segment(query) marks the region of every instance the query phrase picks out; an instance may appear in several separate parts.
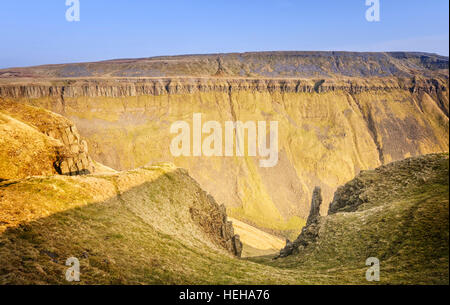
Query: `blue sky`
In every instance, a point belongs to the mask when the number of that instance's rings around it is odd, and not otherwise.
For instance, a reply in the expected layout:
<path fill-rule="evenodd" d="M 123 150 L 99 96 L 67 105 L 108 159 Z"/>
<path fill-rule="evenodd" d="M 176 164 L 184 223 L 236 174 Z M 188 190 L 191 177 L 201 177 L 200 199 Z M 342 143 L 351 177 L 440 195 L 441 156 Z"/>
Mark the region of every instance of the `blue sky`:
<path fill-rule="evenodd" d="M 64 0 L 1 0 L 0 5 L 0 68 L 55 63 L 77 62 L 121 58 L 147 57 L 161 55 L 283 50 L 416 51 L 431 52 L 449 56 L 449 0 L 380 0 L 381 7 L 380 22 L 368 22 L 365 18 L 365 0 L 170 0 L 161 1 L 141 0 L 80 0 L 80 22 L 67 22 L 65 16 L 67 8 Z"/>

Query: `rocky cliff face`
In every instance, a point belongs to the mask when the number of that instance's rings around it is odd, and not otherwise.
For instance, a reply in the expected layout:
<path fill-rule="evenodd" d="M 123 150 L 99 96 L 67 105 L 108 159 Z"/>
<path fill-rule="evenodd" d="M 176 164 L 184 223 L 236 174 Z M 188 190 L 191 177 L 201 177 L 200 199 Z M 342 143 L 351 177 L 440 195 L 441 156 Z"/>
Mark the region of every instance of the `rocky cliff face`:
<path fill-rule="evenodd" d="M 121 98 L 140 96 L 154 96 L 170 94 L 191 94 L 201 92 L 217 92 L 226 93 L 244 91 L 276 93 L 324 93 L 338 91 L 344 91 L 351 95 L 366 92 L 400 90 L 405 90 L 414 93 L 420 93 L 424 92 L 444 100 L 448 90 L 448 76 L 437 74 L 427 79 L 422 76 L 407 77 L 384 77 L 364 79 L 358 78 L 326 78 L 322 79 L 264 78 L 192 77 L 160 78 L 81 79 L 53 80 L 11 78 L 0 78 L 0 96 L 4 98 L 19 99 L 33 99 L 44 98 L 59 99 L 62 104 L 65 98 L 98 97 Z M 439 104 L 445 108 L 443 101 Z"/>
<path fill-rule="evenodd" d="M 198 223 L 214 240 L 236 256 L 240 258 L 242 251 L 242 243 L 239 236 L 234 234 L 232 222 L 227 220 L 226 209 L 224 205 L 219 205 L 211 195 L 207 195 L 203 191 L 201 194 L 204 198 L 206 202 L 209 202 L 210 208 L 205 210 L 194 207 L 189 208 L 192 219 Z"/>
<path fill-rule="evenodd" d="M 170 161 L 189 170 L 190 174 L 220 203 L 225 204 L 231 216 L 266 230 L 292 236 L 296 235 L 308 216 L 310 200 L 314 186 L 321 186 L 324 203 L 320 211 L 325 214 L 337 187 L 356 176 L 361 170 L 372 169 L 389 162 L 412 156 L 448 150 L 449 121 L 448 76 L 448 58 L 427 54 L 405 53 L 294 53 L 284 53 L 210 56 L 178 57 L 138 60 L 111 61 L 99 63 L 27 68 L 14 76 L 5 77 L 0 82 L 0 101 L 20 102 L 49 109 L 71 119 L 77 126 L 82 136 L 88 138 L 89 152 L 94 159 L 117 170 L 136 168 L 152 161 Z M 169 150 L 171 139 L 170 124 L 181 119 L 191 124 L 194 112 L 202 113 L 202 121 L 279 121 L 279 162 L 274 168 L 260 168 L 256 157 L 205 158 L 173 157 Z M 249 71 L 239 78 L 237 62 Z M 163 62 L 166 67 L 163 74 L 157 71 Z M 81 78 L 80 71 L 87 71 L 89 78 Z M 152 78 L 132 78 L 140 75 L 157 77 Z M 33 75 L 34 79 L 17 77 Z M 61 80 L 62 76 L 75 77 Z M 138 72 L 132 72 L 130 65 Z"/>
<path fill-rule="evenodd" d="M 2 156 L 2 163 L 6 163 L 0 174 L 1 179 L 18 179 L 34 175 L 49 175 L 53 174 L 74 175 L 88 174 L 95 172 L 95 166 L 88 153 L 87 142 L 82 139 L 73 123 L 61 116 L 54 113 L 26 105 L 4 101 L 0 101 L 0 111 L 7 120 L 3 124 L 9 123 L 10 127 L 3 130 L 1 140 L 6 141 L 1 152 L 9 151 L 8 156 Z M 41 145 L 47 145 L 46 149 L 41 149 Z M 18 143 L 16 148 L 12 139 Z M 29 158 L 37 153 L 36 158 Z M 18 150 L 24 153 L 17 154 Z"/>

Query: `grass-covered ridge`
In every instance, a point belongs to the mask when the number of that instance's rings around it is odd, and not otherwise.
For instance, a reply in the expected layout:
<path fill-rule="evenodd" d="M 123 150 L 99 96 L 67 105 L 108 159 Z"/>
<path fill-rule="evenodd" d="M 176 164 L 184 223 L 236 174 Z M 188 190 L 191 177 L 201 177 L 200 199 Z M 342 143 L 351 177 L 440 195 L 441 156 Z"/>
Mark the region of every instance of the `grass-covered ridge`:
<path fill-rule="evenodd" d="M 420 157 L 412 158 L 392 163 L 372 171 L 365 171 L 337 191 L 328 216 L 321 218 L 317 241 L 304 249 L 300 249 L 299 253 L 271 264 L 278 267 L 291 269 L 300 266 L 307 268 L 315 268 L 318 272 L 326 274 L 332 270 L 340 272 L 343 282 L 354 282 L 357 274 L 364 275 L 366 269 L 365 260 L 370 257 L 377 257 L 381 264 L 381 276 L 380 283 L 425 284 L 449 284 L 449 182 L 448 178 L 449 166 L 448 154 L 433 154 Z"/>
<path fill-rule="evenodd" d="M 194 284 L 221 283 L 225 284 L 292 281 L 285 272 L 235 258 L 211 239 L 210 233 L 192 220 L 191 207 L 207 212 L 211 209 L 206 194 L 192 178 L 184 171 L 165 164 L 116 174 L 75 177 L 36 177 L 14 181 L 10 180 L 0 184 L 0 284 L 67 284 L 64 275 L 66 269 L 65 260 L 73 256 L 79 258 L 81 263 L 81 284 Z"/>
<path fill-rule="evenodd" d="M 77 177 L 37 177 L 0 183 L 0 284 L 67 284 L 64 277 L 66 259 L 72 256 L 79 257 L 81 264 L 81 284 L 349 284 L 369 284 L 365 279 L 365 259 L 373 255 L 381 260 L 381 284 L 448 284 L 448 154 L 419 157 L 391 164 L 374 171 L 366 171 L 356 178 L 364 182 L 364 202 L 356 210 L 336 213 L 322 218 L 318 242 L 295 256 L 273 261 L 271 256 L 238 260 L 216 244 L 191 218 L 189 208 L 208 209 L 206 194 L 186 172 L 165 164 L 114 174 Z M 343 188 L 357 190 L 351 182 Z"/>

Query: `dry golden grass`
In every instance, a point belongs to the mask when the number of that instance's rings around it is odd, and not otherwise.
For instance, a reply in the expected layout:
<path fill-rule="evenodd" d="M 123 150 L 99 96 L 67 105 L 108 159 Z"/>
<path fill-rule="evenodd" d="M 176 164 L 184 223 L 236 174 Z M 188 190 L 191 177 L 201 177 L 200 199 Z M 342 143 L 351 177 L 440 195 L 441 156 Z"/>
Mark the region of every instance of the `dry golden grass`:
<path fill-rule="evenodd" d="M 37 177 L 0 183 L 0 284 L 67 284 L 64 277 L 66 259 L 73 256 L 79 257 L 81 265 L 81 284 L 370 284 L 365 279 L 365 259 L 369 256 L 379 256 L 382 265 L 381 284 L 448 284 L 448 155 L 436 156 L 423 172 L 411 167 L 412 173 L 401 168 L 375 177 L 370 171 L 363 176 L 374 181 L 370 202 L 356 212 L 340 213 L 327 217 L 321 230 L 319 243 L 302 255 L 272 262 L 273 255 L 256 258 L 236 259 L 214 244 L 192 220 L 189 213 L 189 207 L 207 208 L 200 186 L 183 171 L 169 164 L 160 164 L 126 172 L 78 177 Z M 411 177 L 405 185 L 390 183 L 404 177 Z M 392 197 L 382 193 L 384 188 Z M 244 226 L 246 230 L 255 233 L 251 228 Z M 264 236 L 258 231 L 255 236 Z"/>
<path fill-rule="evenodd" d="M 55 149 L 62 145 L 60 142 L 41 133 L 36 129 L 5 114 L 0 110 L 0 180 L 17 179 L 35 175 L 49 175 L 56 174 L 53 164 L 57 154 Z"/>
<path fill-rule="evenodd" d="M 356 177 L 365 184 L 359 197 L 368 200 L 351 212 L 338 212 L 322 218 L 318 237 L 316 242 L 296 255 L 274 262 L 258 259 L 256 261 L 268 263 L 273 266 L 291 269 L 301 266 L 306 269 L 315 268 L 319 273 L 340 272 L 343 282 L 351 281 L 357 273 L 363 275 L 367 269 L 364 261 L 371 256 L 380 259 L 380 284 L 449 284 L 449 163 L 448 154 L 435 154 L 398 161 L 373 171 L 367 171 Z M 345 186 L 349 192 L 357 192 L 352 180 Z"/>
<path fill-rule="evenodd" d="M 0 184 L 0 284 L 67 284 L 64 275 L 66 258 L 74 256 L 81 260 L 81 284 L 197 284 L 218 283 L 227 284 L 264 282 L 273 284 L 285 280 L 294 282 L 294 274 L 280 270 L 236 259 L 212 242 L 200 227 L 191 220 L 189 209 L 193 206 L 206 210 L 210 202 L 203 201 L 202 190 L 185 172 L 167 164 L 122 173 L 76 177 L 35 177 L 23 180 L 4 182 Z"/>

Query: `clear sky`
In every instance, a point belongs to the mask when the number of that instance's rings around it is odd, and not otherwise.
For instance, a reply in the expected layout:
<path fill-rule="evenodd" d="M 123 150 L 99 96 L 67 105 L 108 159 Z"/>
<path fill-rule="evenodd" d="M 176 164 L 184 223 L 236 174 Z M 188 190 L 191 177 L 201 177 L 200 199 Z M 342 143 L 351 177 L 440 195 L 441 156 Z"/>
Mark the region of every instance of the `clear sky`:
<path fill-rule="evenodd" d="M 337 50 L 360 51 L 424 51 L 449 56 L 449 0 L 380 0 L 380 22 L 368 22 L 365 17 L 367 7 L 364 0 L 167 0 L 163 1 L 141 0 L 80 0 L 80 22 L 67 22 L 65 17 L 67 8 L 65 0 L 0 0 L 0 68 L 55 63 L 77 62 L 121 58 L 147 57 L 161 55 L 284 50 Z"/>

